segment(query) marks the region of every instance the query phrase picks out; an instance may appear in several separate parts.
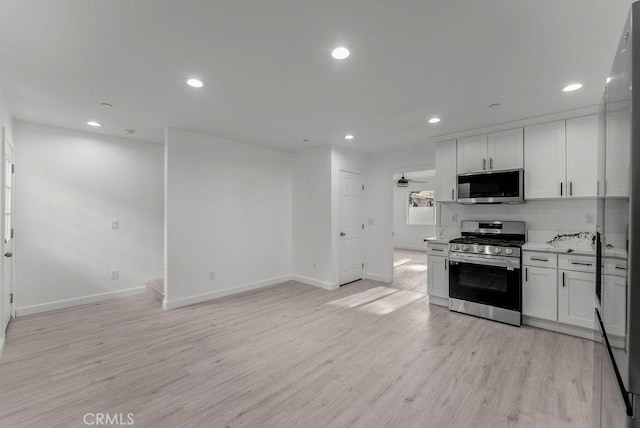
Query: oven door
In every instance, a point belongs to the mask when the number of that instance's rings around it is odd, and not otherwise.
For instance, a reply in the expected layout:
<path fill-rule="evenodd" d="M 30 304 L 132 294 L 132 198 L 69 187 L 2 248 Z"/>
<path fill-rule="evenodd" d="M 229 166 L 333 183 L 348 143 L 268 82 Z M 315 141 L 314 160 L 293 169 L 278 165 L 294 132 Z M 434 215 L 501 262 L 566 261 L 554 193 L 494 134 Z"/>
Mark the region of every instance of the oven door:
<path fill-rule="evenodd" d="M 521 312 L 521 287 L 520 260 L 515 258 L 488 256 L 479 256 L 454 253 L 450 255 L 449 283 L 450 297 L 514 311 Z"/>

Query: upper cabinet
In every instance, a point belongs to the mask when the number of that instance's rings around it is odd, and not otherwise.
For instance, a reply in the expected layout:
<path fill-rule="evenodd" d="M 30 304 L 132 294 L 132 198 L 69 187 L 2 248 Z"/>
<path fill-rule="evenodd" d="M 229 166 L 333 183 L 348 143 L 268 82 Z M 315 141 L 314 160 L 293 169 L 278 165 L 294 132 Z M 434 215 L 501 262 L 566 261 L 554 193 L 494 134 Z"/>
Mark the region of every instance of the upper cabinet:
<path fill-rule="evenodd" d="M 594 115 L 565 121 L 561 121 L 526 127 L 524 131 L 525 145 L 524 149 L 525 161 L 525 199 L 541 199 L 575 197 L 594 197 L 598 196 L 597 165 L 598 118 Z"/>
<path fill-rule="evenodd" d="M 598 195 L 597 166 L 598 124 L 598 115 L 593 115 L 566 121 L 566 150 L 567 168 L 566 172 L 567 176 L 568 197 L 594 197 Z"/>
<path fill-rule="evenodd" d="M 519 128 L 511 130 L 459 139 L 457 145 L 457 174 L 486 171 L 514 169 L 523 167 L 523 129 Z"/>
<path fill-rule="evenodd" d="M 605 189 L 601 189 L 601 194 L 603 193 L 608 197 L 629 197 L 630 161 L 629 157 L 631 140 L 630 133 L 631 127 L 630 123 L 631 119 L 631 115 L 629 110 L 623 110 L 614 112 L 607 112 L 606 121 L 606 159 L 605 176 L 606 178 Z"/>
<path fill-rule="evenodd" d="M 457 197 L 456 186 L 456 140 L 449 140 L 436 143 L 435 159 L 437 183 L 435 196 L 435 200 L 439 202 L 451 202 L 455 201 Z"/>

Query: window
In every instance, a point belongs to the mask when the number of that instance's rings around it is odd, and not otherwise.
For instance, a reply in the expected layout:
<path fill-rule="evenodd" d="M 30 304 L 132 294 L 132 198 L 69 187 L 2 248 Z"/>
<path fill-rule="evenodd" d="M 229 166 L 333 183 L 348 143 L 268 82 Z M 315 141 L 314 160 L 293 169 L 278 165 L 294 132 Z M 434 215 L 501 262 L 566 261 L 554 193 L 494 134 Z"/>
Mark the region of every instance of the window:
<path fill-rule="evenodd" d="M 436 209 L 434 199 L 433 190 L 423 190 L 421 191 L 408 191 L 408 198 L 407 224 L 416 225 L 436 225 Z"/>

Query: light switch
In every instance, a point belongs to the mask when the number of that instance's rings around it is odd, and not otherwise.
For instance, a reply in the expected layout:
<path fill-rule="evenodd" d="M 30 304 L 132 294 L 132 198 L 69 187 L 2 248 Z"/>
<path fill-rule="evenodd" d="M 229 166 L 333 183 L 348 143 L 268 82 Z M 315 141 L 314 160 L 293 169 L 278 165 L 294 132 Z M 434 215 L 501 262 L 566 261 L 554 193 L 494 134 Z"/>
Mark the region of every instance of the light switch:
<path fill-rule="evenodd" d="M 119 221 L 117 220 L 112 220 L 111 219 L 110 224 L 111 229 L 118 229 L 119 227 Z"/>

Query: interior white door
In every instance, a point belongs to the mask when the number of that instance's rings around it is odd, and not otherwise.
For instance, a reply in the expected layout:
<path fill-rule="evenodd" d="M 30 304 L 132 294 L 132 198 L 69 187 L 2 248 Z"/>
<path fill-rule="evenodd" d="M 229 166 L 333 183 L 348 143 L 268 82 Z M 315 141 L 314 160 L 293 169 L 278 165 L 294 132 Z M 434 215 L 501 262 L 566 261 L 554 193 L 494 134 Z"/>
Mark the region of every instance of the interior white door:
<path fill-rule="evenodd" d="M 363 178 L 361 174 L 345 171 L 340 171 L 339 237 L 340 245 L 339 260 L 339 284 L 342 285 L 362 278 L 364 269 L 364 254 L 363 240 L 364 224 L 363 219 L 364 215 L 363 198 Z"/>
<path fill-rule="evenodd" d="M 4 127 L 2 131 L 3 143 L 3 168 L 2 189 L 3 207 L 2 242 L 2 307 L 1 313 L 2 325 L 2 332 L 4 332 L 10 319 L 15 315 L 12 299 L 14 287 L 13 231 L 13 203 L 14 199 L 13 182 L 14 149 L 5 134 Z"/>

